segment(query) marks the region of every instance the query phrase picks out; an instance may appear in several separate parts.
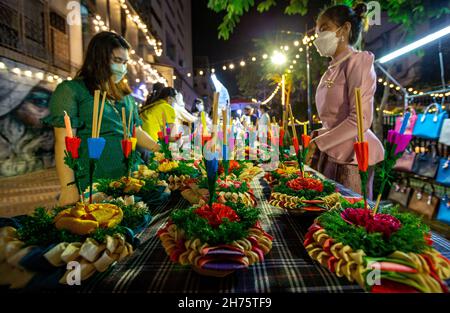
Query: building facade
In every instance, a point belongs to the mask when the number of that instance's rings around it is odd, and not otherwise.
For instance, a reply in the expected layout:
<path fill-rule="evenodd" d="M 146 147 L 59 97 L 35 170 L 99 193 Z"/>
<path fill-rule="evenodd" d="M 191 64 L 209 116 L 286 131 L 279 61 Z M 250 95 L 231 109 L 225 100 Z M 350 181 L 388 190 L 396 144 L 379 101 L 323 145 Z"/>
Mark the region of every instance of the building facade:
<path fill-rule="evenodd" d="M 169 86 L 173 86 L 182 92 L 187 104 L 196 97 L 191 82 L 186 75 L 192 69 L 192 58 L 190 1 L 140 1 L 118 0 L 0 0 L 0 176 L 14 176 L 53 166 L 53 130 L 41 124 L 40 119 L 48 115 L 48 103 L 52 92 L 58 83 L 75 76 L 82 63 L 89 41 L 96 33 L 107 30 L 116 32 L 125 37 L 132 47 L 127 77 L 137 103 L 142 103 L 146 98 L 154 83 L 161 82 Z M 150 2 L 161 9 L 153 18 L 152 10 L 148 11 L 141 4 Z M 180 20 L 161 23 L 167 14 Z M 160 25 L 155 17 L 162 19 Z"/>

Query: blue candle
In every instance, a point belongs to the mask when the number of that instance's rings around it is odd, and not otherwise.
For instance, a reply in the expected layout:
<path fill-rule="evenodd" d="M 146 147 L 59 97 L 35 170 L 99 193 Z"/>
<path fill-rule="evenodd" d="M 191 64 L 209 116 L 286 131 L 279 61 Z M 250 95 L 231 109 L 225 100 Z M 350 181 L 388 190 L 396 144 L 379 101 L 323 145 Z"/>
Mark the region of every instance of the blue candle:
<path fill-rule="evenodd" d="M 409 119 L 411 114 L 410 112 L 406 112 L 404 115 L 402 123 L 399 134 L 404 134 L 405 131 L 408 124 Z"/>

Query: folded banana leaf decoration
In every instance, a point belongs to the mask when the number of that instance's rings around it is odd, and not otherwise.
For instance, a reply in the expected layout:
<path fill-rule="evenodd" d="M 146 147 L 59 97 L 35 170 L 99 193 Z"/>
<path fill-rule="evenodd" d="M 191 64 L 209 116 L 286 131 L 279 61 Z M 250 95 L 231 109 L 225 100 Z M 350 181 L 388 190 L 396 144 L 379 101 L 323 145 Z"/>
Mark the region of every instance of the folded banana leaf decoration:
<path fill-rule="evenodd" d="M 100 137 L 98 138 L 89 138 L 87 139 L 88 147 L 88 152 L 90 161 L 89 164 L 89 177 L 90 193 L 89 198 L 91 204 L 92 202 L 93 178 L 96 163 L 100 158 L 104 149 L 106 141 L 104 138 Z"/>
<path fill-rule="evenodd" d="M 217 152 L 211 153 L 213 152 L 210 152 L 205 155 L 205 163 L 207 175 L 208 186 L 209 196 L 210 194 L 209 201 L 209 205 L 212 206 L 216 194 L 215 190 L 216 188 L 216 184 L 218 168 L 218 157 Z"/>

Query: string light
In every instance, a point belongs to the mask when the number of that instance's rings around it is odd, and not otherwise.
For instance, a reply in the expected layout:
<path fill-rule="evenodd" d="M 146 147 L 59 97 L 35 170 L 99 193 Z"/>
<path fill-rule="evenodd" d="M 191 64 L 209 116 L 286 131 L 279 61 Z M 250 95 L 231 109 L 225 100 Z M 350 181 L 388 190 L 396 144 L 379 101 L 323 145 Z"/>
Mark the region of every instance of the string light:
<path fill-rule="evenodd" d="M 297 41 L 294 41 L 294 46 L 299 46 L 299 41 L 295 40 Z"/>
<path fill-rule="evenodd" d="M 203 70 L 200 70 L 199 73 L 200 76 L 203 76 L 204 73 Z"/>
<path fill-rule="evenodd" d="M 254 63 L 256 61 L 256 57 L 252 57 L 251 61 L 252 60 Z"/>
<path fill-rule="evenodd" d="M 277 94 L 280 88 L 281 84 L 282 83 L 278 83 L 277 87 L 275 89 L 270 96 L 260 103 L 262 104 L 266 104 L 270 101 L 271 101 L 273 97 Z"/>
<path fill-rule="evenodd" d="M 268 57 L 268 55 L 267 54 L 263 54 L 262 57 L 263 59 L 267 59 Z"/>
<path fill-rule="evenodd" d="M 232 63 L 230 64 L 229 65 L 229 69 L 234 69 L 234 67 L 235 67 L 233 63 Z"/>
<path fill-rule="evenodd" d="M 215 73 L 215 69 L 213 67 L 211 70 L 211 73 Z"/>
<path fill-rule="evenodd" d="M 191 73 L 187 73 L 187 77 L 191 77 Z"/>
<path fill-rule="evenodd" d="M 240 61 L 240 66 L 242 67 L 246 65 L 245 61 L 241 60 L 243 61 Z"/>
<path fill-rule="evenodd" d="M 226 71 L 227 67 L 225 65 L 221 68 L 225 71 Z"/>

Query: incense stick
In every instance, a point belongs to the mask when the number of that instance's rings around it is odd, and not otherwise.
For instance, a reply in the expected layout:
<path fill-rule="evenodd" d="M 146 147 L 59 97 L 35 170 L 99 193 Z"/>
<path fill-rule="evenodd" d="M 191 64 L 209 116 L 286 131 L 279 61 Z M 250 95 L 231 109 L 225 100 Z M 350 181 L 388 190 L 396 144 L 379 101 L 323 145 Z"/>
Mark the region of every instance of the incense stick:
<path fill-rule="evenodd" d="M 355 88 L 355 102 L 357 119 L 358 137 L 358 141 L 360 142 L 364 142 L 363 121 L 361 93 L 361 89 L 359 88 Z"/>
<path fill-rule="evenodd" d="M 98 114 L 99 106 L 100 90 L 95 90 L 94 93 L 94 103 L 92 127 L 92 132 L 91 137 L 94 138 L 97 136 L 97 132 Z"/>
<path fill-rule="evenodd" d="M 132 110 L 130 110 L 128 121 L 127 134 L 127 137 L 129 133 L 130 135 L 131 126 Z"/>
<path fill-rule="evenodd" d="M 291 105 L 289 103 L 288 107 L 289 105 L 289 110 L 292 122 L 292 129 L 294 137 L 294 138 L 298 138 L 297 135 L 296 129 L 295 126 L 295 118 L 294 118 Z"/>
<path fill-rule="evenodd" d="M 101 129 L 102 120 L 104 109 L 105 102 L 107 93 L 106 94 L 106 90 L 103 94 L 102 103 L 100 111 L 100 115 L 98 123 L 97 136 L 98 137 L 100 137 L 100 133 Z"/>
<path fill-rule="evenodd" d="M 126 120 L 126 116 L 125 107 L 122 107 L 122 123 L 124 135 L 124 139 L 127 139 L 127 131 Z"/>

